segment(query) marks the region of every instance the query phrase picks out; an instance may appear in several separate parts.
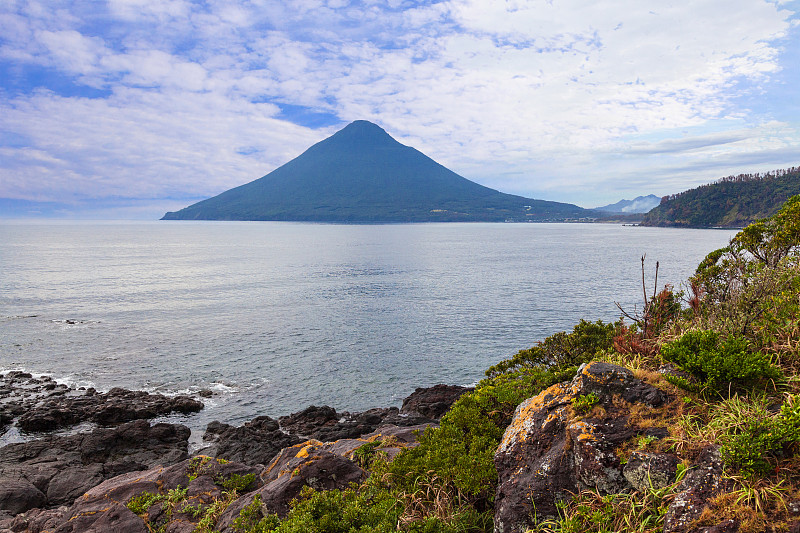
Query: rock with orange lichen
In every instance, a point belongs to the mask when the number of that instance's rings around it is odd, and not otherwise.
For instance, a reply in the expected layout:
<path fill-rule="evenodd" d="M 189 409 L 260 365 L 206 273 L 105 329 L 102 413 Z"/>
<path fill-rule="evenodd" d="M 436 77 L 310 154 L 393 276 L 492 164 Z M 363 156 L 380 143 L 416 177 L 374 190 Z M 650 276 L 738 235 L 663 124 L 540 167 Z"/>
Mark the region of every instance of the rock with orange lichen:
<path fill-rule="evenodd" d="M 556 503 L 573 493 L 588 488 L 604 493 L 615 493 L 630 487 L 615 451 L 619 445 L 637 434 L 638 430 L 627 423 L 631 404 L 643 404 L 653 409 L 666 403 L 667 394 L 636 378 L 630 370 L 609 363 L 594 362 L 582 366 L 572 381 L 554 385 L 522 403 L 517 409 L 510 425 L 506 430 L 495 456 L 499 484 L 496 495 L 495 533 L 523 532 L 544 517 L 557 515 Z M 574 399 L 594 393 L 601 414 L 594 416 L 592 411 L 582 418 L 572 407 Z"/>
<path fill-rule="evenodd" d="M 71 506 L 53 510 L 34 510 L 18 515 L 4 527 L 0 523 L 0 531 L 38 533 L 42 532 L 63 533 L 95 533 L 115 531 L 135 533 L 153 531 L 163 527 L 167 531 L 176 532 L 181 530 L 194 531 L 201 517 L 189 510 L 194 509 L 205 510 L 217 500 L 224 499 L 225 481 L 238 478 L 252 480 L 245 490 L 253 491 L 261 487 L 258 468 L 205 456 L 197 456 L 169 467 L 157 466 L 148 470 L 123 474 L 107 480 L 84 493 Z M 146 494 L 161 495 L 160 499 L 154 499 L 145 510 L 145 514 L 140 516 L 131 511 L 128 506 L 132 500 Z M 171 506 L 165 501 L 170 491 L 183 491 L 180 504 Z"/>
<path fill-rule="evenodd" d="M 259 497 L 264 514 L 273 513 L 283 517 L 289 512 L 289 503 L 299 495 L 303 487 L 307 486 L 319 491 L 347 488 L 352 483 L 361 483 L 366 477 L 368 473 L 347 458 L 324 449 L 326 444 L 312 439 L 303 443 L 282 450 L 260 475 L 263 485 L 259 490 L 251 492 L 234 501 L 221 516 L 216 528 L 224 533 L 231 531 L 233 522 L 244 508 L 252 504 L 255 498 Z"/>

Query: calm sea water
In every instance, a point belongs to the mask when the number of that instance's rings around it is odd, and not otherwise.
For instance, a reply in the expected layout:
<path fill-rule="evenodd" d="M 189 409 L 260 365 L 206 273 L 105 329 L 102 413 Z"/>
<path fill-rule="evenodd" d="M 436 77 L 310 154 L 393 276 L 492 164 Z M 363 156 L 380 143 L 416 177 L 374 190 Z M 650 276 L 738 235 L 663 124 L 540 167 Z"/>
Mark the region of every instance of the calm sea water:
<path fill-rule="evenodd" d="M 0 227 L 0 371 L 20 369 L 103 390 L 116 386 L 170 393 L 216 390 L 203 413 L 182 419 L 198 433 L 213 418 L 237 424 L 262 414 L 281 416 L 314 404 L 327 404 L 346 411 L 398 404 L 417 387 L 439 383 L 473 384 L 489 366 L 555 332 L 571 328 L 580 318 L 614 320 L 619 316 L 615 301 L 630 309 L 641 303 L 640 256 L 647 254 L 648 291 L 656 261 L 660 262 L 659 282 L 680 285 L 709 251 L 726 245 L 733 231 L 683 230 L 596 224 L 479 224 L 329 225 L 296 223 L 178 222 L 103 223 L 99 222 L 1 222 Z"/>

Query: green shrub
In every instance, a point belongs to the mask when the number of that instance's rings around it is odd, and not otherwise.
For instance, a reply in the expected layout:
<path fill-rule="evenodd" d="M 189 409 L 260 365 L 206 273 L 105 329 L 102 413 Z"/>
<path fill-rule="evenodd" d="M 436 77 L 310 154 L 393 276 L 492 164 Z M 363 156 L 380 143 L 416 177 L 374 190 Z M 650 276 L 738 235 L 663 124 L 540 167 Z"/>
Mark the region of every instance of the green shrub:
<path fill-rule="evenodd" d="M 395 531 L 402 508 L 397 499 L 385 490 L 373 490 L 366 484 L 362 489 L 353 488 L 318 492 L 308 487 L 304 487 L 299 498 L 293 502 L 291 510 L 285 519 L 281 520 L 271 515 L 256 520 L 260 512 L 260 501 L 254 500 L 253 504 L 242 511 L 234 523 L 234 530 L 250 533 L 363 533 L 369 532 L 384 533 Z"/>
<path fill-rule="evenodd" d="M 368 442 L 358 447 L 353 453 L 353 459 L 356 464 L 363 468 L 368 468 L 369 466 L 375 458 L 377 453 L 377 448 L 380 446 L 381 442 L 376 440 L 372 442 Z"/>
<path fill-rule="evenodd" d="M 777 457 L 788 452 L 791 447 L 795 447 L 800 440 L 800 397 L 794 396 L 783 404 L 779 413 L 772 417 L 761 416 L 749 419 L 742 427 L 731 425 L 721 439 L 722 444 L 721 449 L 722 456 L 727 465 L 738 469 L 747 476 L 768 473 L 773 467 L 772 461 Z"/>
<path fill-rule="evenodd" d="M 589 322 L 582 319 L 570 333 L 564 332 L 559 332 L 538 343 L 533 347 L 519 352 L 511 358 L 503 361 L 491 367 L 486 371 L 486 375 L 491 378 L 503 373 L 533 367 L 551 369 L 563 369 L 591 361 L 599 351 L 611 348 L 620 323 Z"/>
<path fill-rule="evenodd" d="M 575 368 L 561 372 L 545 370 L 538 368 L 527 368 L 485 379 L 470 393 L 463 395 L 442 418 L 439 428 L 428 429 L 420 438 L 420 446 L 401 452 L 387 467 L 393 484 L 401 490 L 413 491 L 416 484 L 422 482 L 439 484 L 449 487 L 459 497 L 469 502 L 481 511 L 490 508 L 494 498 L 497 478 L 493 457 L 505 429 L 510 422 L 516 407 L 525 400 L 549 386 L 574 376 Z"/>
<path fill-rule="evenodd" d="M 776 344 L 791 346 L 790 339 L 796 342 L 798 334 L 794 326 L 799 316 L 797 293 L 800 288 L 800 266 L 797 261 L 800 247 L 800 196 L 794 196 L 787 201 L 775 216 L 752 224 L 737 234 L 728 246 L 710 253 L 700 264 L 690 282 L 693 294 L 690 304 L 706 327 L 734 335 L 744 335 L 761 346 Z"/>
<path fill-rule="evenodd" d="M 723 394 L 749 386 L 760 380 L 779 380 L 782 376 L 780 370 L 771 364 L 769 357 L 760 352 L 750 352 L 746 339 L 731 336 L 721 341 L 719 334 L 713 331 L 690 331 L 675 341 L 666 344 L 661 347 L 661 355 L 664 360 L 672 362 L 698 379 L 703 386 L 712 391 Z"/>

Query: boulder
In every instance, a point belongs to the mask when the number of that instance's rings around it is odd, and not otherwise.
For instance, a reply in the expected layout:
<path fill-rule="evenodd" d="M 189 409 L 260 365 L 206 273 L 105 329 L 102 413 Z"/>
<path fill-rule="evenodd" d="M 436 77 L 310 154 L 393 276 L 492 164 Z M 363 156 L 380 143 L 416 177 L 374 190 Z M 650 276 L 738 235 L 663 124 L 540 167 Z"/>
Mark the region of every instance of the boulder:
<path fill-rule="evenodd" d="M 400 413 L 410 415 L 415 415 L 428 418 L 434 420 L 439 420 L 458 398 L 465 393 L 475 389 L 472 388 L 450 385 L 439 384 L 432 387 L 422 388 L 418 388 L 403 401 Z"/>
<path fill-rule="evenodd" d="M 11 478 L 0 483 L 0 509 L 7 510 L 12 516 L 33 508 L 41 507 L 46 503 L 47 499 L 45 495 L 34 485 L 28 481 L 23 479 L 15 480 Z"/>
<path fill-rule="evenodd" d="M 161 394 L 153 394 L 142 391 L 134 391 L 118 388 L 114 388 L 103 394 L 96 394 L 52 396 L 30 408 L 16 421 L 24 431 L 47 431 L 65 427 L 83 422 L 93 422 L 99 425 L 108 426 L 141 419 L 148 419 L 174 412 L 186 414 L 199 411 L 203 408 L 202 402 L 187 396 L 168 397 Z"/>
<path fill-rule="evenodd" d="M 308 441 L 283 450 L 260 475 L 263 485 L 260 489 L 247 494 L 232 503 L 221 516 L 217 523 L 217 529 L 224 533 L 233 533 L 232 524 L 244 508 L 252 504 L 257 495 L 260 499 L 262 514 L 273 513 L 284 518 L 289 510 L 289 503 L 299 495 L 303 487 L 308 486 L 318 491 L 348 488 L 351 483 L 359 483 L 366 478 L 367 473 L 350 460 L 323 449 L 324 444 L 318 441 Z"/>
<path fill-rule="evenodd" d="M 657 489 L 666 487 L 674 482 L 679 460 L 674 454 L 653 454 L 633 451 L 623 470 L 623 474 L 626 479 L 635 490 L 641 491 L 651 487 Z"/>
<path fill-rule="evenodd" d="M 401 413 L 398 408 L 376 408 L 361 412 L 354 413 L 346 412 L 339 413 L 334 409 L 328 406 L 317 407 L 311 406 L 304 410 L 279 418 L 281 429 L 286 432 L 302 438 L 323 441 L 358 438 L 374 431 L 383 425 L 410 426 L 433 422 L 432 419 L 416 414 Z"/>
<path fill-rule="evenodd" d="M 583 489 L 590 489 L 605 493 L 614 493 L 631 488 L 615 451 L 618 445 L 644 432 L 628 424 L 628 415 L 632 404 L 641 404 L 653 408 L 663 405 L 668 398 L 664 392 L 636 378 L 630 370 L 609 363 L 594 362 L 582 366 L 572 381 L 554 385 L 518 406 L 511 423 L 505 432 L 495 455 L 495 463 L 498 473 L 498 486 L 496 494 L 495 533 L 522 533 L 534 524 L 534 517 L 541 518 L 557 516 L 556 503 Z M 599 414 L 587 413 L 583 417 L 572 408 L 573 400 L 594 393 L 600 410 Z"/>
<path fill-rule="evenodd" d="M 235 427 L 215 421 L 209 424 L 203 437 L 204 441 L 212 443 L 212 447 L 203 451 L 217 457 L 250 465 L 266 465 L 284 448 L 298 443 L 302 440 L 296 436 L 287 434 L 280 429 L 277 421 L 267 416 L 261 416 L 239 427 Z"/>

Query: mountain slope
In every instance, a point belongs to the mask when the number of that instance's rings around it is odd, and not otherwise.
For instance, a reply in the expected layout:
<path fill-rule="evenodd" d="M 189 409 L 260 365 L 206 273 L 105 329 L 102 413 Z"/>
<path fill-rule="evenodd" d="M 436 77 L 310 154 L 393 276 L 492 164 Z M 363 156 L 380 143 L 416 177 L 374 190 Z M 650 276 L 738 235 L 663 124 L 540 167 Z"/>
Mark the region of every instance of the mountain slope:
<path fill-rule="evenodd" d="M 296 158 L 261 178 L 175 212 L 166 213 L 164 220 L 277 220 L 375 222 L 458 221 L 553 220 L 591 216 L 591 212 L 574 205 L 530 199 L 502 193 L 468 180 L 449 170 L 413 148 L 400 144 L 378 126 L 366 121 L 356 121 L 330 137 L 314 145 Z"/>
<path fill-rule="evenodd" d="M 632 200 L 621 200 L 613 204 L 594 208 L 597 211 L 617 213 L 645 213 L 660 204 L 661 198 L 652 194 L 645 196 L 639 196 Z"/>
<path fill-rule="evenodd" d="M 761 174 L 743 174 L 723 178 L 717 182 L 705 185 L 662 199 L 661 204 L 646 214 L 640 225 L 683 227 L 743 227 L 756 220 L 774 215 L 780 207 L 789 197 L 800 193 L 800 166 Z"/>

